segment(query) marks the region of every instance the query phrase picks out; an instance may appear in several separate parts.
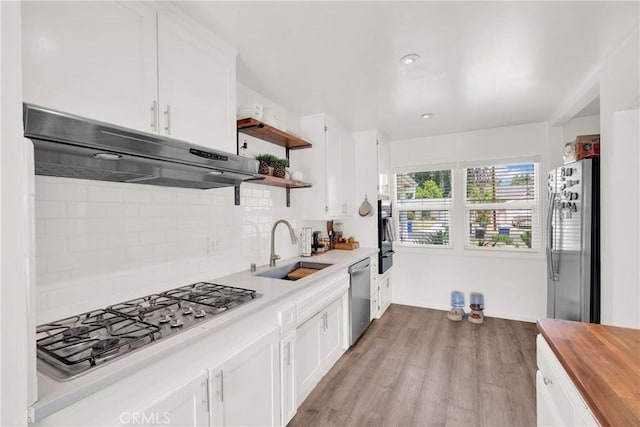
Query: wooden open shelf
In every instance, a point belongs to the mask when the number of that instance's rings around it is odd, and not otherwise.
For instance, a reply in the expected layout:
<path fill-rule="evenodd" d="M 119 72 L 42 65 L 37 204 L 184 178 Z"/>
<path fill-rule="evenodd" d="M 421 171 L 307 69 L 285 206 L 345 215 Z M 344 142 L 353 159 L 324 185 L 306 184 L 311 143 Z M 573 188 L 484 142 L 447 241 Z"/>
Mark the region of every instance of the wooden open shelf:
<path fill-rule="evenodd" d="M 291 188 L 306 188 L 311 187 L 311 184 L 306 182 L 286 179 L 267 175 L 259 175 L 264 179 L 250 180 L 245 182 L 256 184 L 267 185 L 290 189 Z"/>
<path fill-rule="evenodd" d="M 297 149 L 310 148 L 312 144 L 298 137 L 285 132 L 253 118 L 247 118 L 245 119 L 237 120 L 237 128 L 238 132 L 246 134 L 289 149 Z"/>

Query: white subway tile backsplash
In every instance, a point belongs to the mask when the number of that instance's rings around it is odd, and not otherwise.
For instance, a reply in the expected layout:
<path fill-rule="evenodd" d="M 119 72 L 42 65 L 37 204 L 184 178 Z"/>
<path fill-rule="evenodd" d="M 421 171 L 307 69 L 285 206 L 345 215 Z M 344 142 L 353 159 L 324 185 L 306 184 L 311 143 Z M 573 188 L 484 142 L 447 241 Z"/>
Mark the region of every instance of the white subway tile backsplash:
<path fill-rule="evenodd" d="M 35 200 L 43 200 L 44 196 L 44 183 L 39 181 L 36 181 L 34 186 L 35 194 Z"/>
<path fill-rule="evenodd" d="M 67 217 L 67 203 L 62 201 L 52 201 L 38 200 L 35 205 L 35 214 L 36 218 L 42 218 L 46 213 L 46 217 L 51 218 L 62 218 Z"/>
<path fill-rule="evenodd" d="M 87 232 L 87 221 L 75 218 L 62 219 L 54 218 L 47 218 L 45 221 L 45 236 L 67 236 L 83 234 Z"/>
<path fill-rule="evenodd" d="M 141 261 L 148 260 L 154 257 L 153 249 L 153 245 L 148 245 L 144 246 L 139 244 L 138 246 L 128 247 L 124 249 L 124 255 L 125 259 L 130 265 L 135 266 L 140 265 L 139 262 Z"/>
<path fill-rule="evenodd" d="M 37 280 L 38 284 L 43 283 L 45 284 L 50 283 L 66 283 L 70 279 L 70 275 L 68 271 L 61 271 L 63 272 L 48 273 L 44 272 L 37 275 Z M 46 262 L 41 262 L 40 262 L 46 271 Z M 41 306 L 38 306 L 37 309 L 40 310 Z M 38 290 L 37 295 L 40 291 Z"/>
<path fill-rule="evenodd" d="M 61 253 L 64 253 L 68 251 L 68 238 L 65 236 L 58 236 L 56 237 L 38 237 L 36 244 L 36 256 L 40 256 L 53 255 Z"/>
<path fill-rule="evenodd" d="M 155 231 L 147 231 L 139 233 L 139 243 L 142 245 L 148 245 L 157 244 L 165 241 L 166 237 L 166 232 L 161 230 L 159 231 L 153 230 Z"/>
<path fill-rule="evenodd" d="M 43 200 L 81 201 L 87 200 L 87 186 L 85 185 L 74 183 L 70 183 L 68 179 L 63 178 L 39 177 L 41 180 L 48 179 L 44 183 L 42 192 Z M 38 186 L 36 186 L 36 191 L 38 191 Z"/>
<path fill-rule="evenodd" d="M 87 198 L 89 202 L 121 202 L 123 199 L 123 190 L 121 187 L 117 187 L 102 185 L 93 185 L 88 187 L 88 194 Z"/>
<path fill-rule="evenodd" d="M 96 233 L 92 234 L 85 234 L 68 237 L 69 247 L 69 251 L 73 253 L 93 251 L 100 250 L 108 248 L 108 242 L 109 234 L 101 233 Z"/>
<path fill-rule="evenodd" d="M 100 182 L 36 176 L 36 227 L 38 322 L 42 323 L 151 293 L 158 292 L 200 280 L 208 280 L 248 268 L 251 263 L 268 264 L 270 232 L 274 221 L 284 218 L 295 224 L 298 219 L 296 209 L 285 207 L 285 190 L 244 183 L 241 189 L 242 206 L 234 206 L 234 188 L 200 190 L 152 187 L 143 185 Z M 298 246 L 290 244 L 287 231 L 281 226 L 276 235 L 277 252 L 284 258 L 298 255 Z M 216 253 L 208 254 L 208 237 L 217 241 Z"/>
<path fill-rule="evenodd" d="M 46 264 L 47 272 L 53 272 L 70 271 L 78 269 L 82 267 L 81 260 L 79 256 L 75 254 L 67 253 L 63 253 L 61 254 L 51 255 L 46 257 Z"/>
<path fill-rule="evenodd" d="M 124 226 L 124 217 L 109 217 L 107 218 L 87 218 L 85 222 L 85 226 L 87 230 L 90 230 L 90 232 L 107 233 L 117 233 L 122 231 Z"/>
<path fill-rule="evenodd" d="M 149 192 L 150 186 L 132 184 L 127 186 L 125 189 L 123 186 L 123 201 L 127 203 L 147 203 L 152 201 L 152 195 L 150 191 Z"/>
<path fill-rule="evenodd" d="M 157 203 L 168 204 L 175 204 L 177 201 L 177 196 L 175 191 L 167 189 L 154 189 L 152 192 L 152 198 L 153 202 Z"/>

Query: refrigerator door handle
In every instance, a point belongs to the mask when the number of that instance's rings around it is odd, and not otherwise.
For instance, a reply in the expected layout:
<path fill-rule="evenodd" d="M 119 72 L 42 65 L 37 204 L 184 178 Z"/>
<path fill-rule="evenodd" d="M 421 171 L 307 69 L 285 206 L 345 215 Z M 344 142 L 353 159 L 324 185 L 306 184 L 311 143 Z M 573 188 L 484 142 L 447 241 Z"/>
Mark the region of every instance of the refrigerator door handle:
<path fill-rule="evenodd" d="M 558 274 L 555 267 L 553 247 L 553 217 L 558 193 L 554 192 L 550 196 L 548 209 L 547 214 L 547 243 L 546 247 L 547 251 L 547 262 L 549 278 L 554 281 L 558 281 Z"/>

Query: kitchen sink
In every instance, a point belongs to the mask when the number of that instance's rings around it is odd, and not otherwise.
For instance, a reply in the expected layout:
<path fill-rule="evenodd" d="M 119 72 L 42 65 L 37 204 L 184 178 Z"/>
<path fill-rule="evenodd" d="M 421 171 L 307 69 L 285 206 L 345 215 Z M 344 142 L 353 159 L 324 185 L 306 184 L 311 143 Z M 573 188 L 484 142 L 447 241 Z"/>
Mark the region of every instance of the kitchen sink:
<path fill-rule="evenodd" d="M 256 276 L 285 280 L 294 281 L 307 276 L 330 266 L 334 264 L 332 264 L 299 261 L 295 263 L 280 266 L 258 274 Z M 294 272 L 299 269 L 306 269 L 304 276 L 300 277 L 290 277 L 290 273 Z M 314 271 L 308 271 L 310 270 L 316 270 Z"/>

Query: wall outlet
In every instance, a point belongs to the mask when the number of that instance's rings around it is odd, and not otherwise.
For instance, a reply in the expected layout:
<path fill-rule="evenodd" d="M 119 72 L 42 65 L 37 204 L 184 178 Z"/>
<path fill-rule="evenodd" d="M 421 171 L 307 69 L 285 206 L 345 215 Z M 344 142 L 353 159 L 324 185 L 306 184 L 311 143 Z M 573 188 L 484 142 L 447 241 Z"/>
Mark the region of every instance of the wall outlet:
<path fill-rule="evenodd" d="M 214 237 L 214 236 L 210 235 L 208 236 L 207 237 L 207 256 L 212 256 L 216 255 L 219 249 L 220 243 L 221 242 Z"/>

